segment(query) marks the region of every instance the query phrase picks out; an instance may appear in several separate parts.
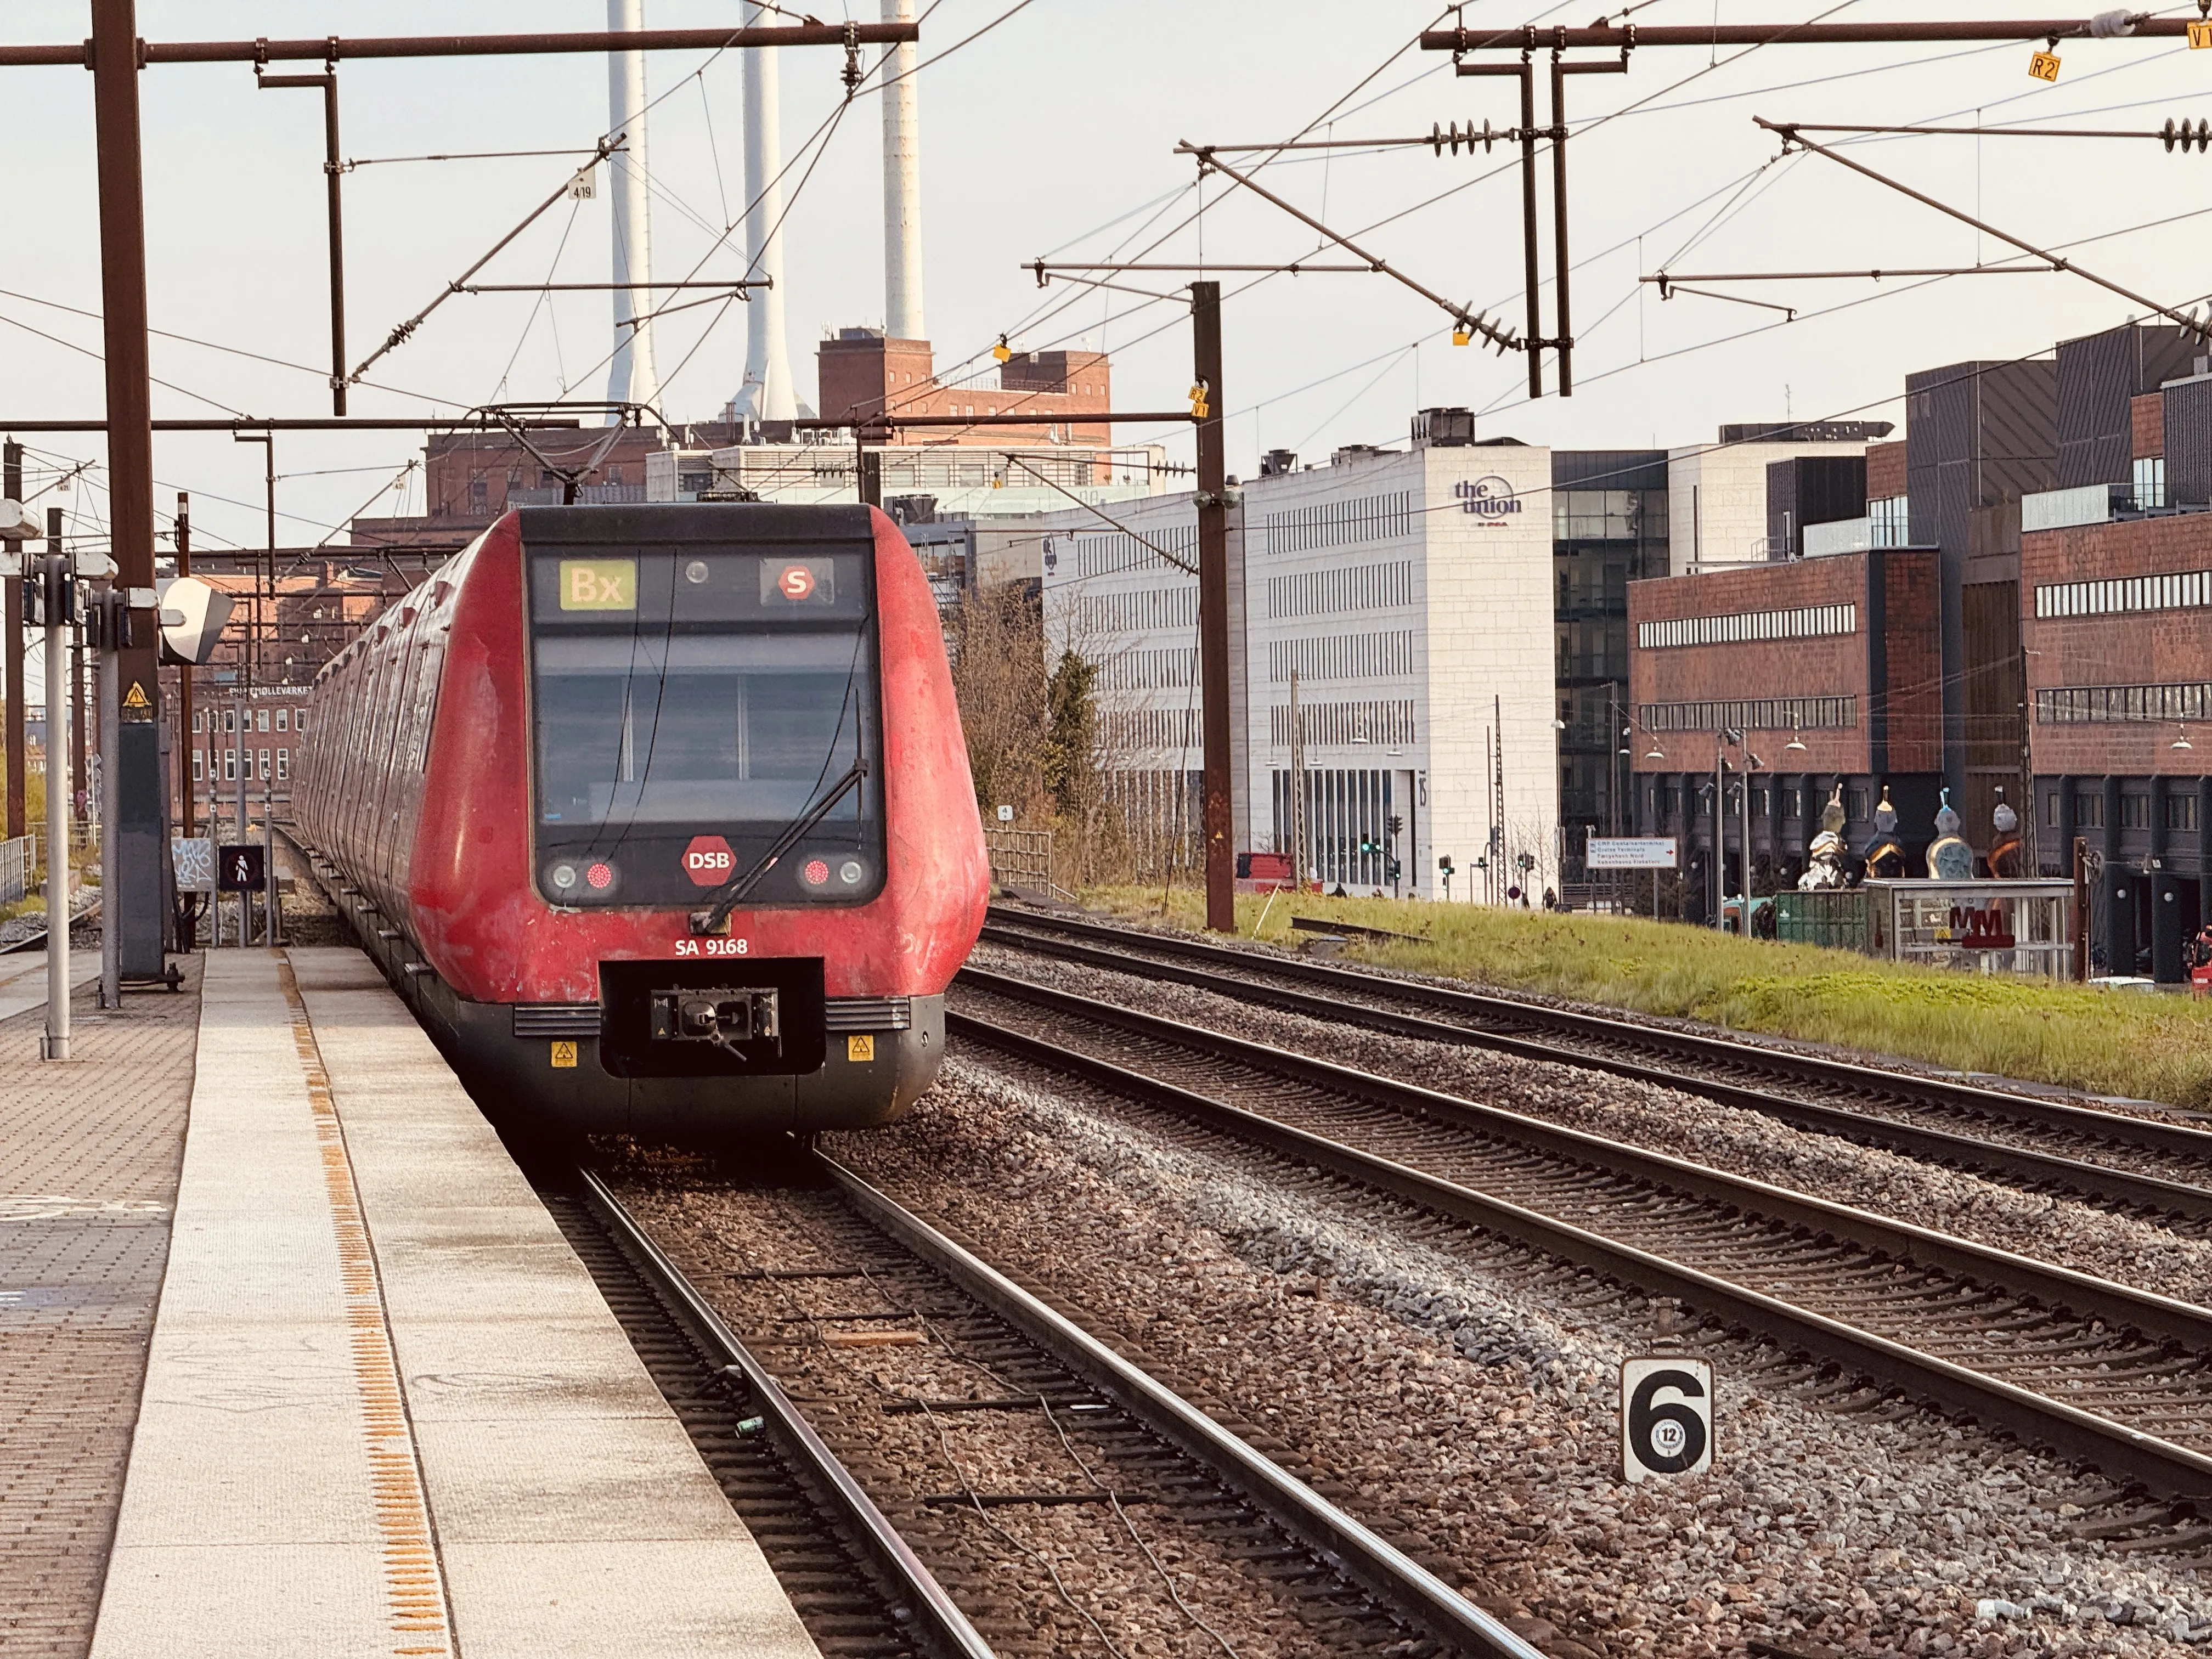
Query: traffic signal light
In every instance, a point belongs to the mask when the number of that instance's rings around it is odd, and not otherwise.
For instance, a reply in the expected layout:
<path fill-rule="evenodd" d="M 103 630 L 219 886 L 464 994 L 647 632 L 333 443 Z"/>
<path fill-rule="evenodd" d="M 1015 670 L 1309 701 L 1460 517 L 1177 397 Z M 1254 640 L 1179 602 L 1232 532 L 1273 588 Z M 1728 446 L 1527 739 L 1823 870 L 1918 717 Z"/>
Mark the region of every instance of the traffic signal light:
<path fill-rule="evenodd" d="M 1403 832 L 1403 819 L 1401 815 L 1393 814 L 1387 820 L 1387 830 L 1389 836 L 1395 838 Z"/>

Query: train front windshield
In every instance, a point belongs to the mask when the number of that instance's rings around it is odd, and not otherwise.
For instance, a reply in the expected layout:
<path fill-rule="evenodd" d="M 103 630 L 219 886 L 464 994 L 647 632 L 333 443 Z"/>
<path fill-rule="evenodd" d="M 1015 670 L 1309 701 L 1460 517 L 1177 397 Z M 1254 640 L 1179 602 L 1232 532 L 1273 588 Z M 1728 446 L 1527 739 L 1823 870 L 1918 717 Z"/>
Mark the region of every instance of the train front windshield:
<path fill-rule="evenodd" d="M 540 892 L 556 904 L 696 905 L 726 880 L 748 873 L 784 832 L 860 775 L 751 890 L 747 906 L 865 900 L 882 886 L 880 724 L 871 546 L 807 544 L 789 549 L 704 544 L 550 552 L 530 560 L 537 857 Z"/>

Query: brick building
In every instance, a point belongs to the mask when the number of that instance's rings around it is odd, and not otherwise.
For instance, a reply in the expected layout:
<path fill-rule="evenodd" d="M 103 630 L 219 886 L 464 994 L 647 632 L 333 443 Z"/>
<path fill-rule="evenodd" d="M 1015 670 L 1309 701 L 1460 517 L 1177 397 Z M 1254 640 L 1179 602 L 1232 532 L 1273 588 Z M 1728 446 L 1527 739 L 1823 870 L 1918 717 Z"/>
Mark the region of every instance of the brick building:
<path fill-rule="evenodd" d="M 1061 350 L 1018 353 L 999 366 L 996 385 L 939 385 L 935 376 L 930 342 L 887 337 L 878 330 L 846 327 L 822 343 L 817 354 L 821 406 L 824 418 L 858 421 L 888 412 L 933 416 L 1035 414 L 1036 425 L 943 429 L 943 436 L 954 442 L 1001 444 L 1054 441 L 1101 448 L 1110 444 L 1110 428 L 1077 417 L 1110 411 L 1111 361 L 1103 353 Z"/>
<path fill-rule="evenodd" d="M 2049 874 L 2066 872 L 2075 837 L 2085 839 L 2099 866 L 2093 949 L 2106 972 L 2151 971 L 2162 981 L 2182 978 L 2182 946 L 2208 915 L 2205 884 L 2212 867 L 2212 375 L 2198 374 L 2130 400 L 2124 416 L 2125 448 L 2102 454 L 2095 471 L 2124 475 L 2029 497 L 2024 503 L 2019 584 L 2039 865 Z M 2177 476 L 2194 498 L 2168 499 Z M 2178 453 L 2167 454 L 2169 433 L 2183 441 Z"/>
<path fill-rule="evenodd" d="M 1629 588 L 1634 793 L 1638 833 L 1674 836 L 1684 845 L 1686 914 L 1705 915 L 1715 830 L 1715 759 L 1725 754 L 1729 775 L 1722 836 L 1727 891 L 1736 891 L 1742 830 L 1741 775 L 1751 756 L 1750 826 L 1756 888 L 1796 879 L 1830 793 L 1840 786 L 1849 821 L 1845 836 L 1856 851 L 1871 836 L 1881 790 L 1887 786 L 1907 841 L 1925 846 L 1938 800 L 1942 759 L 1937 558 L 1933 550 L 1891 548 L 1638 582 Z M 1741 744 L 1723 744 L 1723 732 L 1742 732 Z"/>

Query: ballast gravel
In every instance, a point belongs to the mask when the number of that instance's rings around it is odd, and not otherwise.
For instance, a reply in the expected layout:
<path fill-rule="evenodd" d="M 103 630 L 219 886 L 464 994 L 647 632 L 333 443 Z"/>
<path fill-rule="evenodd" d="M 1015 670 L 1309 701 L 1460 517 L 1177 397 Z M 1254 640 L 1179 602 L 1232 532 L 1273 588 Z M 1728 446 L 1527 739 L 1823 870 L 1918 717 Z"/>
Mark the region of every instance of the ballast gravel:
<path fill-rule="evenodd" d="M 1828 1412 L 1787 1385 L 1772 1355 L 1734 1340 L 1689 1340 L 1717 1364 L 1717 1461 L 1706 1475 L 1631 1486 L 1620 1476 L 1616 1397 L 1620 1358 L 1652 1349 L 1667 1315 L 1628 1292 L 1468 1234 L 1413 1228 L 1386 1203 L 1294 1189 L 1259 1155 L 1194 1149 L 1164 1119 L 991 1056 L 955 1052 L 938 1087 L 892 1128 L 824 1139 L 835 1155 L 1079 1305 L 1105 1334 L 1134 1341 L 1179 1387 L 1213 1395 L 1285 1443 L 1287 1462 L 1559 1658 L 1735 1653 L 1762 1639 L 1801 1654 L 2138 1655 L 2212 1638 L 2212 1589 L 2186 1562 L 2069 1534 L 2082 1504 L 2109 1495 L 2051 1460 L 1928 1414 Z"/>
<path fill-rule="evenodd" d="M 2192 1303 L 2212 1306 L 2212 1242 L 2069 1198 L 2040 1194 L 1784 1124 L 1751 1109 L 1564 1062 L 1534 1061 L 1480 1048 L 1383 1034 L 1254 1006 L 1210 992 L 988 946 L 976 951 L 976 966 L 1361 1069 L 1887 1216 Z"/>

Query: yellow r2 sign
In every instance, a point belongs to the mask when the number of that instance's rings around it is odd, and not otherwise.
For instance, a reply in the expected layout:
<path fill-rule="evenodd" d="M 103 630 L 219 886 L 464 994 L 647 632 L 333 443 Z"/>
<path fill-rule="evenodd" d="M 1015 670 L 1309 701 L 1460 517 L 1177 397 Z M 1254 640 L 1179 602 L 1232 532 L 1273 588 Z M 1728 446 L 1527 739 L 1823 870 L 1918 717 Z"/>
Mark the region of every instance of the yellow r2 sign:
<path fill-rule="evenodd" d="M 2032 77 L 2048 82 L 2055 82 L 2060 75 L 2061 60 L 2056 54 L 2039 51 L 2032 55 L 2029 72 Z"/>
<path fill-rule="evenodd" d="M 556 1040 L 550 1042 L 550 1066 L 554 1068 L 575 1068 L 578 1065 L 578 1043 L 572 1040 Z"/>
<path fill-rule="evenodd" d="M 634 611 L 636 607 L 636 567 L 634 560 L 562 560 L 559 564 L 559 607 L 563 611 Z"/>

